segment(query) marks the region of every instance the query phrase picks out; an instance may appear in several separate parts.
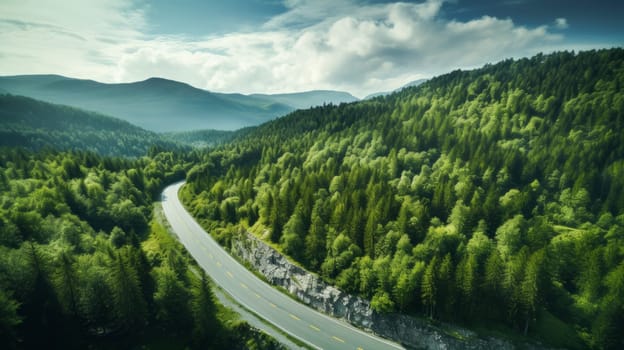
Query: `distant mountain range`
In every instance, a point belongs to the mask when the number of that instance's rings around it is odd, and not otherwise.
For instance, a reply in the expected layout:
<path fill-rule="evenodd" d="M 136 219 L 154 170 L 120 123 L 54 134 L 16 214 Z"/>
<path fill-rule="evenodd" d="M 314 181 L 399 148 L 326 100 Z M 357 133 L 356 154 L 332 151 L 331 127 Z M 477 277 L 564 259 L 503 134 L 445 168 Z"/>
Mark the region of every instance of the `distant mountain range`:
<path fill-rule="evenodd" d="M 145 129 L 160 132 L 185 131 L 203 129 L 232 130 L 260 124 L 298 109 L 325 104 L 358 101 L 355 97 L 345 92 L 331 91 L 312 91 L 299 93 L 272 95 L 259 94 L 251 95 L 215 93 L 193 87 L 187 84 L 160 78 L 151 78 L 140 82 L 116 84 L 107 84 L 89 80 L 74 79 L 56 75 L 24 75 L 0 77 L 0 92 L 26 96 L 44 101 L 72 106 L 120 118 Z"/>
<path fill-rule="evenodd" d="M 265 94 L 254 94 L 249 97 L 254 97 L 271 100 L 297 109 L 306 109 L 311 107 L 323 105 L 324 103 L 329 104 L 329 103 L 338 104 L 345 102 L 355 102 L 359 99 L 346 92 L 326 90 L 316 90 L 298 93 L 276 94 L 271 95 Z"/>
<path fill-rule="evenodd" d="M 429 79 L 419 79 L 408 83 L 399 88 L 396 89 L 392 91 L 380 92 L 374 93 L 366 96 L 363 100 L 371 99 L 376 97 L 389 95 L 390 94 L 400 91 L 405 88 L 411 87 L 418 86 L 427 81 Z"/>

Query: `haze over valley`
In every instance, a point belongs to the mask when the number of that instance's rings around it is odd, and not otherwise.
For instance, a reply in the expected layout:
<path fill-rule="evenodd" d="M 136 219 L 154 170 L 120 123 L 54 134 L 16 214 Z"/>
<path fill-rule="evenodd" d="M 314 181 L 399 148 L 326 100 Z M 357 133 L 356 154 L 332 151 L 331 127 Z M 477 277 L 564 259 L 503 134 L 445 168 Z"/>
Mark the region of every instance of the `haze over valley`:
<path fill-rule="evenodd" d="M 71 106 L 123 119 L 138 126 L 152 131 L 163 132 L 186 131 L 204 129 L 233 130 L 260 124 L 298 109 L 330 103 L 352 102 L 358 100 L 348 93 L 333 91 L 313 91 L 300 93 L 273 95 L 248 95 L 215 93 L 195 88 L 187 84 L 160 78 L 150 78 L 141 82 L 118 84 L 104 84 L 89 80 L 81 80 L 52 75 L 32 75 L 24 76 L 0 77 L 0 89 L 11 94 L 27 96 L 49 102 Z"/>

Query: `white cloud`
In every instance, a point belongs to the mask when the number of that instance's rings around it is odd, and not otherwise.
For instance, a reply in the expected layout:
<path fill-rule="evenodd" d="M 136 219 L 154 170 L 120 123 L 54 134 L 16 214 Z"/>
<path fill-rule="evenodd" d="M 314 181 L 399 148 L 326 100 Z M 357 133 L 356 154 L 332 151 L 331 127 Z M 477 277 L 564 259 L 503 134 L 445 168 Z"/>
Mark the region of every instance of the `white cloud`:
<path fill-rule="evenodd" d="M 566 18 L 556 18 L 555 21 L 555 28 L 560 29 L 567 29 L 569 26 Z"/>
<path fill-rule="evenodd" d="M 127 45 L 142 39 L 141 29 L 145 26 L 143 12 L 132 7 L 130 2 L 121 0 L 100 0 L 86 1 L 76 0 L 54 1 L 16 0 L 5 0 L 0 3 L 0 54 L 3 58 L 0 62 L 0 74 L 43 73 L 56 73 L 105 80 L 110 80 L 115 69 L 116 61 Z"/>
<path fill-rule="evenodd" d="M 258 92 L 284 92 L 317 89 L 341 89 L 362 96 L 372 92 L 391 90 L 409 81 L 459 68 L 473 67 L 505 58 L 530 55 L 561 42 L 563 36 L 551 33 L 546 25 L 535 28 L 519 26 L 509 19 L 500 19 L 487 16 L 469 21 L 445 20 L 440 16 L 441 0 L 429 0 L 419 4 L 402 3 L 360 6 L 349 0 L 334 1 L 286 0 L 288 11 L 271 19 L 256 33 L 238 33 L 192 40 L 184 37 L 150 37 L 142 33 L 146 25 L 143 13 L 122 0 L 89 2 L 76 0 L 57 7 L 46 2 L 29 3 L 24 1 L 4 2 L 0 5 L 0 58 L 0 74 L 55 73 L 112 82 L 135 81 L 157 76 L 188 82 L 195 86 L 215 91 Z M 24 23 L 15 23 L 20 18 Z"/>

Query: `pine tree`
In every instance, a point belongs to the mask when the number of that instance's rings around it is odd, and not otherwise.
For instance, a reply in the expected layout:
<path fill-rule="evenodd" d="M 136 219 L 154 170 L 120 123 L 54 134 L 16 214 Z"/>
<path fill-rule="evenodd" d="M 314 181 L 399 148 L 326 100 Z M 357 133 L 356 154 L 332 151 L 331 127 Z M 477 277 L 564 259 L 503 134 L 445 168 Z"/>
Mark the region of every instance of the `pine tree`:
<path fill-rule="evenodd" d="M 299 261 L 303 257 L 304 249 L 304 238 L 306 231 L 302 210 L 303 212 L 302 202 L 300 201 L 295 210 L 288 221 L 284 226 L 284 232 L 280 240 L 280 242 L 286 253 Z"/>
<path fill-rule="evenodd" d="M 80 284 L 75 267 L 75 260 L 72 254 L 66 249 L 62 250 L 57 258 L 58 264 L 56 275 L 56 289 L 62 304 L 67 313 L 73 316 L 77 315 L 78 311 L 78 289 Z"/>
<path fill-rule="evenodd" d="M 175 330 L 187 328 L 191 322 L 191 316 L 189 306 L 190 293 L 176 274 L 170 267 L 165 265 L 154 270 L 156 285 L 156 291 L 154 294 L 154 301 L 156 308 L 156 317 L 166 328 Z"/>
<path fill-rule="evenodd" d="M 132 266 L 130 262 L 130 247 L 127 247 L 117 252 L 111 266 L 110 284 L 113 298 L 116 321 L 121 328 L 126 330 L 131 328 L 143 326 L 146 318 L 146 304 L 141 292 L 141 288 L 136 270 Z"/>
<path fill-rule="evenodd" d="M 436 304 L 438 297 L 438 258 L 436 255 L 429 263 L 426 268 L 423 276 L 421 288 L 421 296 L 423 305 L 426 307 L 426 312 L 429 318 L 434 318 Z"/>
<path fill-rule="evenodd" d="M 326 224 L 327 214 L 323 212 L 326 211 L 322 208 L 325 206 L 323 198 L 317 200 L 312 211 L 310 228 L 308 233 L 305 237 L 305 259 L 309 266 L 314 270 L 319 268 L 326 255 L 325 246 L 327 231 Z"/>
<path fill-rule="evenodd" d="M 437 292 L 438 300 L 437 304 L 443 305 L 444 311 L 447 316 L 452 316 L 455 305 L 455 287 L 453 279 L 454 274 L 453 271 L 453 261 L 449 252 L 442 261 L 439 267 L 437 276 L 439 288 Z"/>
<path fill-rule="evenodd" d="M 502 285 L 504 270 L 503 263 L 497 250 L 493 249 L 485 262 L 483 288 L 484 294 L 484 300 L 483 305 L 486 310 L 488 315 L 493 316 L 499 313 L 502 294 Z"/>
<path fill-rule="evenodd" d="M 530 257 L 524 272 L 524 276 L 521 283 L 520 287 L 521 303 L 525 317 L 524 334 L 526 335 L 528 332 L 530 322 L 535 315 L 537 306 L 540 300 L 540 296 L 542 292 L 542 273 L 545 252 L 542 250 L 536 252 Z"/>
<path fill-rule="evenodd" d="M 218 320 L 216 317 L 217 310 L 214 299 L 213 293 L 208 281 L 208 278 L 203 270 L 201 270 L 201 278 L 193 290 L 191 308 L 193 319 L 193 333 L 194 343 L 198 346 L 203 346 L 214 342 L 214 339 L 218 337 Z"/>
<path fill-rule="evenodd" d="M 411 301 L 412 295 L 415 289 L 415 285 L 416 281 L 413 280 L 413 275 L 408 271 L 401 271 L 393 291 L 394 298 L 398 307 L 399 312 L 404 312 Z"/>

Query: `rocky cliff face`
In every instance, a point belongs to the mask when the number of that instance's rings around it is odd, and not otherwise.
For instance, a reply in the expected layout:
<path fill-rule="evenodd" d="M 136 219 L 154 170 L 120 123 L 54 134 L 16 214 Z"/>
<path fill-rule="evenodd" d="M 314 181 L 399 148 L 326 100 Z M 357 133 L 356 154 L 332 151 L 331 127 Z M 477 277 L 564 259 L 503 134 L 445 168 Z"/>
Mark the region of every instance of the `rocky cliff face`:
<path fill-rule="evenodd" d="M 271 284 L 282 287 L 305 304 L 334 317 L 344 319 L 361 328 L 371 330 L 373 325 L 373 313 L 368 300 L 345 293 L 323 281 L 317 276 L 289 262 L 285 257 L 253 235 L 241 231 L 236 238 L 232 240 L 231 253 L 246 262 L 250 263 L 253 269 L 261 273 Z"/>
<path fill-rule="evenodd" d="M 404 315 L 396 314 L 379 314 L 373 311 L 368 300 L 345 293 L 321 280 L 321 278 L 289 262 L 285 257 L 253 235 L 242 230 L 232 240 L 231 253 L 243 261 L 249 263 L 253 269 L 259 272 L 272 284 L 284 288 L 302 302 L 326 314 L 345 320 L 354 325 L 413 348 L 424 349 L 514 349 L 513 344 L 500 339 L 490 338 L 484 339 L 480 338 L 473 332 L 459 328 L 453 328 L 452 332 L 446 332 L 424 321 Z M 533 349 L 541 348 L 526 343 L 522 348 Z"/>

